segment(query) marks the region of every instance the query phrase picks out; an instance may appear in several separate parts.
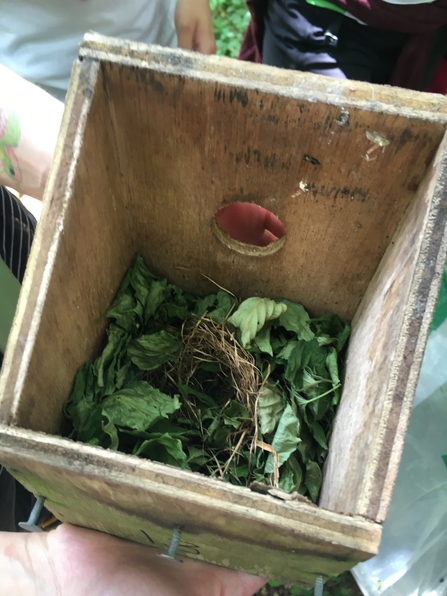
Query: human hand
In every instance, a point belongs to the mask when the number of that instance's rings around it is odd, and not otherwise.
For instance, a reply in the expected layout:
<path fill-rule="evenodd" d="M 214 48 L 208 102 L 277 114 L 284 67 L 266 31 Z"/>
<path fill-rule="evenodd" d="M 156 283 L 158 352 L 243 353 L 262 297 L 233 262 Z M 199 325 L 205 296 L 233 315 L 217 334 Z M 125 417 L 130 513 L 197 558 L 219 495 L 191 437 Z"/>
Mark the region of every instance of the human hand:
<path fill-rule="evenodd" d="M 41 89 L 0 65 L 0 184 L 11 187 L 20 193 L 26 194 L 41 200 L 52 161 L 63 113 L 64 105 Z"/>
<path fill-rule="evenodd" d="M 178 44 L 179 48 L 197 51 L 206 54 L 214 54 L 216 51 L 216 47 L 212 17 L 211 11 L 208 0 L 177 0 L 175 15 L 175 24 L 177 32 Z"/>
<path fill-rule="evenodd" d="M 284 227 L 280 220 L 271 212 L 253 203 L 245 202 L 236 202 L 220 210 L 216 215 L 217 224 L 234 239 L 244 243 L 263 247 L 281 238 L 285 235 Z"/>
<path fill-rule="evenodd" d="M 49 533 L 35 534 L 0 533 L 0 572 L 2 593 L 18 596 L 78 596 L 86 594 L 90 596 L 121 596 L 128 593 L 134 596 L 252 596 L 266 581 L 249 575 L 182 557 L 182 564 L 159 558 L 155 549 L 97 532 L 64 524 Z"/>

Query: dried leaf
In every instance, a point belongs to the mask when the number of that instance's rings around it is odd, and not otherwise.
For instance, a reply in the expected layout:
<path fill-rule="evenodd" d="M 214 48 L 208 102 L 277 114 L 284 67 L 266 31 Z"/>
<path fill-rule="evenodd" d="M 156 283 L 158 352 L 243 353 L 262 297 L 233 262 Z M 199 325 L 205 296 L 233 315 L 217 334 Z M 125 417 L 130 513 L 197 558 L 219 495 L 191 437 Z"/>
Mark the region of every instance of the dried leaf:
<path fill-rule="evenodd" d="M 302 305 L 288 300 L 281 300 L 280 304 L 284 304 L 287 307 L 283 313 L 282 312 L 279 318 L 279 324 L 287 330 L 295 332 L 299 340 L 308 341 L 312 340 L 315 336 L 314 332 L 310 329 L 310 317 Z"/>
<path fill-rule="evenodd" d="M 133 387 L 121 390 L 104 399 L 101 404 L 102 410 L 106 412 L 109 419 L 118 427 L 123 427 L 137 430 L 146 431 L 154 424 L 163 418 L 166 418 L 180 408 L 180 402 L 176 396 L 172 397 L 154 388 L 145 381 L 141 381 Z"/>
<path fill-rule="evenodd" d="M 291 406 L 287 403 L 279 422 L 272 443 L 272 448 L 278 453 L 279 459 L 279 468 L 286 462 L 289 457 L 296 449 L 298 444 L 302 440 L 299 438 L 300 430 L 300 423 Z M 273 472 L 273 456 L 268 457 L 265 468 L 265 473 L 268 474 Z"/>
<path fill-rule="evenodd" d="M 278 304 L 274 301 L 267 298 L 252 297 L 243 301 L 235 313 L 227 321 L 240 330 L 241 334 L 241 343 L 244 348 L 247 347 L 261 330 L 266 322 L 270 320 L 277 319 L 288 307 L 284 304 Z"/>
<path fill-rule="evenodd" d="M 163 331 L 149 335 L 144 335 L 134 340 L 129 344 L 127 352 L 130 357 L 132 362 L 142 370 L 147 371 L 154 370 L 169 361 L 174 359 L 180 353 L 181 347 L 181 343 L 179 339 L 167 331 Z"/>
<path fill-rule="evenodd" d="M 260 427 L 262 435 L 268 435 L 274 432 L 284 410 L 285 405 L 282 393 L 277 387 L 269 383 L 265 383 L 262 388 L 258 399 L 257 410 Z"/>

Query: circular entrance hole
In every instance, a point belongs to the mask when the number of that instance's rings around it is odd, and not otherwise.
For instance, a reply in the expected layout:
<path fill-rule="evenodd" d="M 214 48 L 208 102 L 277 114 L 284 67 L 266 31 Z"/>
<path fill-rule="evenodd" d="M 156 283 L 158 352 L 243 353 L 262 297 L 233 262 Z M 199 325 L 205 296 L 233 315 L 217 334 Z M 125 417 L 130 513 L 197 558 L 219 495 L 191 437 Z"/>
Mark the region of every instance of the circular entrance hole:
<path fill-rule="evenodd" d="M 214 231 L 221 242 L 231 249 L 244 254 L 263 255 L 272 254 L 281 248 L 285 241 L 285 230 L 281 221 L 270 211 L 254 203 L 246 202 L 236 202 L 221 209 L 215 214 Z"/>

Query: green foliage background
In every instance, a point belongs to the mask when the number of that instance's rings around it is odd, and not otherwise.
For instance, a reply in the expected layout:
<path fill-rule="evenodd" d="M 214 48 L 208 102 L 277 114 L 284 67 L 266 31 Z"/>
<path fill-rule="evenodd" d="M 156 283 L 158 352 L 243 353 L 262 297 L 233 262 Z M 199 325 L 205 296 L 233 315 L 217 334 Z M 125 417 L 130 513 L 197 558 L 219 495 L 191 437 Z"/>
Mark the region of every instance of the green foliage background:
<path fill-rule="evenodd" d="M 249 14 L 244 0 L 210 0 L 210 4 L 213 14 L 217 46 L 217 54 L 222 56 L 237 57 L 241 45 L 243 34 L 247 27 L 249 22 Z"/>

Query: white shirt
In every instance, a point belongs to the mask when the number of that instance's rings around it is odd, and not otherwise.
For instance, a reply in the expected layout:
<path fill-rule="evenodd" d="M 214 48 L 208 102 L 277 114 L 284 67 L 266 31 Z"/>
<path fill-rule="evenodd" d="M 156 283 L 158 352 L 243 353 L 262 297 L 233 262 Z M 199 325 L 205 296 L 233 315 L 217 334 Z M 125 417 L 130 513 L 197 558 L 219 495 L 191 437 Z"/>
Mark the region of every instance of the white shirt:
<path fill-rule="evenodd" d="M 383 0 L 386 2 L 391 4 L 400 5 L 414 5 L 430 3 L 434 2 L 436 0 Z"/>
<path fill-rule="evenodd" d="M 62 100 L 68 87 L 72 65 L 78 54 L 78 45 L 87 30 L 91 30 L 107 35 L 133 40 L 173 47 L 177 44 L 174 22 L 174 15 L 176 0 L 0 0 L 0 63 L 21 76 L 45 88 Z"/>

